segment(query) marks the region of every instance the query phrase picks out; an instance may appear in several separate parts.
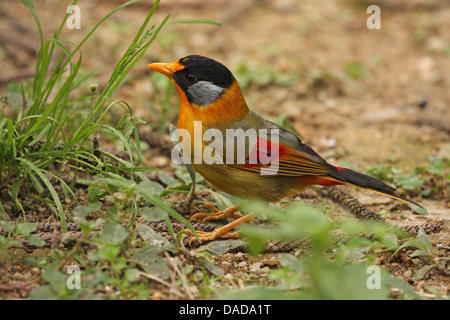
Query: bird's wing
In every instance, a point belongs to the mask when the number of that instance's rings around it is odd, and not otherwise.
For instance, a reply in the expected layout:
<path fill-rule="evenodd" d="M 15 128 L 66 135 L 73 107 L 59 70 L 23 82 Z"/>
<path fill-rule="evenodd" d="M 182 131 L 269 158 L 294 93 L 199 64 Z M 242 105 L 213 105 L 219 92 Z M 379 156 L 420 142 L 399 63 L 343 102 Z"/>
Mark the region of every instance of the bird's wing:
<path fill-rule="evenodd" d="M 304 175 L 328 175 L 337 172 L 339 169 L 329 164 L 310 147 L 302 143 L 298 137 L 274 123 L 264 119 L 253 113 L 250 121 L 247 119 L 246 123 L 250 123 L 253 128 L 257 128 L 257 139 L 250 148 L 245 159 L 245 163 L 235 163 L 226 165 L 231 169 L 243 171 L 259 175 L 303 176 Z M 266 132 L 259 130 L 266 129 Z"/>
<path fill-rule="evenodd" d="M 302 143 L 298 137 L 277 125 L 254 114 L 250 119 L 246 119 L 241 123 L 236 123 L 237 128 L 264 128 L 273 134 L 259 135 L 253 145 L 249 145 L 249 151 L 243 163 L 226 164 L 229 169 L 249 173 L 254 175 L 303 177 L 303 185 L 309 185 L 314 184 L 328 186 L 343 184 L 351 185 L 363 188 L 403 201 L 419 206 L 418 204 L 396 193 L 396 189 L 379 180 L 369 176 L 352 170 L 333 166 L 329 164 L 310 147 Z"/>

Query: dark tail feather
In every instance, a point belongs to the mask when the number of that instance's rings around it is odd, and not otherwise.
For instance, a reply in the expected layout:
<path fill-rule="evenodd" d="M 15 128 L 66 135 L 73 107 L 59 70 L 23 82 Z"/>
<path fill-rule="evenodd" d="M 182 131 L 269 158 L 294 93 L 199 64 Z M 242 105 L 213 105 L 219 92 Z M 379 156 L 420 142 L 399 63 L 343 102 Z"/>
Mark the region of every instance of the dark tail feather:
<path fill-rule="evenodd" d="M 330 174 L 326 178 L 333 178 L 334 181 L 340 182 L 346 184 L 352 185 L 373 191 L 390 197 L 399 200 L 421 207 L 420 205 L 404 197 L 397 194 L 396 189 L 379 180 L 372 177 L 349 169 L 337 168 L 338 170 L 336 173 Z"/>

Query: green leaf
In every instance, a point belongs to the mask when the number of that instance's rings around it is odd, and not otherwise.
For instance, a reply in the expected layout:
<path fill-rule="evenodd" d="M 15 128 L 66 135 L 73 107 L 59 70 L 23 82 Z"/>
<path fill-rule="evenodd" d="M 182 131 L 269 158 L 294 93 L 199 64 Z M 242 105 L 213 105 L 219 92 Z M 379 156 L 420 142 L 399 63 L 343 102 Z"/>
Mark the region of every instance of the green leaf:
<path fill-rule="evenodd" d="M 197 238 L 199 241 L 196 231 L 190 222 L 177 212 L 171 208 L 171 207 L 164 203 L 162 199 L 152 194 L 147 190 L 143 188 L 137 188 L 136 193 L 140 195 L 145 199 L 155 206 L 159 207 L 167 211 L 170 216 L 186 226 L 189 230 L 190 229 Z M 168 225 L 169 231 L 172 235 L 170 221 L 167 217 L 166 221 Z"/>
<path fill-rule="evenodd" d="M 159 195 L 164 191 L 164 187 L 159 184 L 159 183 L 152 181 L 143 181 L 145 182 L 141 182 L 136 188 L 135 192 L 138 193 L 143 193 L 153 195 Z"/>
<path fill-rule="evenodd" d="M 209 260 L 205 258 L 200 260 L 201 264 L 213 274 L 214 276 L 219 277 L 223 277 L 224 275 L 222 269 L 213 263 Z"/>
<path fill-rule="evenodd" d="M 97 186 L 91 185 L 89 185 L 87 190 L 88 192 L 88 201 L 91 202 L 96 202 L 104 197 L 107 193 L 107 192 L 102 189 L 98 188 Z"/>
<path fill-rule="evenodd" d="M 34 224 L 26 222 L 21 223 L 17 224 L 16 225 L 16 234 L 27 235 L 25 236 L 29 235 L 37 229 L 37 226 Z"/>
<path fill-rule="evenodd" d="M 58 300 L 58 296 L 53 292 L 49 286 L 39 286 L 41 287 L 34 288 L 30 293 L 29 298 L 32 300 Z"/>
<path fill-rule="evenodd" d="M 44 135 L 46 135 L 49 130 L 52 126 L 52 124 L 51 123 L 47 123 L 45 126 L 36 136 L 28 145 L 28 146 L 32 146 L 38 142 Z"/>
<path fill-rule="evenodd" d="M 146 243 L 151 246 L 159 246 L 172 247 L 172 245 L 166 238 L 161 235 L 157 233 L 151 228 L 145 225 L 141 224 L 137 224 L 136 228 L 139 234 Z"/>
<path fill-rule="evenodd" d="M 286 114 L 283 114 L 278 117 L 278 118 L 274 120 L 274 122 L 286 130 L 294 134 L 299 137 L 301 137 L 301 136 L 291 123 L 289 121 Z"/>
<path fill-rule="evenodd" d="M 406 190 L 415 190 L 420 188 L 423 184 L 425 180 L 415 172 L 411 172 L 410 174 L 404 175 L 394 178 L 394 182 L 401 187 Z"/>
<path fill-rule="evenodd" d="M 428 215 L 428 212 L 426 208 L 417 206 L 415 205 L 409 204 L 410 208 L 412 208 L 415 214 L 416 213 L 422 215 Z"/>
<path fill-rule="evenodd" d="M 138 280 L 140 276 L 140 273 L 138 269 L 134 268 L 130 269 L 127 269 L 125 272 L 124 276 L 126 280 L 126 281 L 130 282 L 134 282 Z"/>
<path fill-rule="evenodd" d="M 134 181 L 125 179 L 125 178 L 110 173 L 110 177 L 104 178 L 98 178 L 91 180 L 83 179 L 79 179 L 78 182 L 89 186 L 95 186 L 104 190 L 110 191 L 109 190 L 109 186 L 122 189 L 125 190 L 130 190 L 136 187 L 136 183 Z"/>
<path fill-rule="evenodd" d="M 34 172 L 28 168 L 25 168 L 27 175 L 30 179 L 32 182 L 33 186 L 37 193 L 37 194 L 41 194 L 44 190 L 44 188 L 37 177 L 36 176 Z"/>
<path fill-rule="evenodd" d="M 412 258 L 422 256 L 428 256 L 428 253 L 423 250 L 417 249 L 419 250 L 415 250 L 410 256 Z"/>
<path fill-rule="evenodd" d="M 164 220 L 168 215 L 168 214 L 164 209 L 157 207 L 144 207 L 140 212 L 141 216 L 147 221 L 152 222 L 158 222 Z"/>
<path fill-rule="evenodd" d="M 427 236 L 426 233 L 423 228 L 419 228 L 418 234 L 417 236 L 420 246 L 420 248 L 424 250 L 430 255 L 432 254 L 433 250 L 433 246 L 431 242 Z"/>
<path fill-rule="evenodd" d="M 119 244 L 126 239 L 129 235 L 128 231 L 122 226 L 118 224 L 107 222 L 104 227 L 104 232 L 100 235 L 99 240 L 107 244 Z"/>
<path fill-rule="evenodd" d="M 154 171 L 158 169 L 159 168 L 153 167 L 134 166 L 130 166 L 132 167 L 112 167 L 116 170 L 126 172 L 136 172 L 134 173 L 141 172 Z"/>
<path fill-rule="evenodd" d="M 392 166 L 384 164 L 379 164 L 381 165 L 376 165 L 370 166 L 366 168 L 365 172 L 370 175 L 378 178 L 384 181 L 391 182 L 392 180 L 393 169 Z"/>
<path fill-rule="evenodd" d="M 0 226 L 5 229 L 8 233 L 13 233 L 13 229 L 12 225 L 8 221 L 4 221 L 0 220 Z M 0 205 L 3 209 L 3 207 L 1 203 L 0 201 Z"/>
<path fill-rule="evenodd" d="M 176 24 L 189 23 L 196 23 L 211 24 L 219 26 L 222 26 L 222 24 L 216 21 L 203 19 L 180 19 L 178 20 L 174 20 L 167 23 L 166 25 Z"/>
<path fill-rule="evenodd" d="M 421 247 L 419 242 L 416 240 L 408 240 L 400 246 L 398 248 L 391 256 L 388 261 L 389 262 L 398 252 L 404 248 L 411 246 L 416 248 L 420 248 Z"/>
<path fill-rule="evenodd" d="M 76 215 L 83 215 L 83 216 L 93 212 L 100 211 L 102 211 L 102 209 L 99 203 L 89 203 L 89 204 L 82 206 L 81 205 L 76 207 L 74 213 Z"/>
<path fill-rule="evenodd" d="M 221 294 L 216 298 L 219 300 L 281 300 L 296 299 L 295 295 L 284 292 L 273 288 L 260 286 L 255 286 L 247 288 L 238 290 L 231 290 Z"/>
<path fill-rule="evenodd" d="M 49 283 L 51 287 L 59 296 L 68 290 L 67 285 L 67 275 L 57 270 L 50 266 L 44 267 L 44 271 L 42 275 L 42 279 Z"/>
<path fill-rule="evenodd" d="M 292 270 L 298 272 L 303 272 L 304 270 L 304 268 L 302 264 L 299 259 L 294 256 L 290 254 L 280 254 L 279 259 L 281 265 L 284 266 L 288 267 Z"/>
<path fill-rule="evenodd" d="M 178 184 L 179 182 L 163 171 L 158 171 L 158 179 L 163 183 L 168 186 L 172 186 Z"/>
<path fill-rule="evenodd" d="M 241 231 L 242 229 L 242 235 L 245 239 L 247 243 L 247 248 L 248 252 L 252 255 L 256 255 L 260 253 L 264 250 L 266 243 L 270 240 L 276 237 L 278 231 L 265 227 L 260 227 L 257 229 L 253 227 L 249 226 L 242 226 Z"/>
<path fill-rule="evenodd" d="M 214 198 L 217 209 L 222 210 L 224 210 L 230 207 L 234 206 L 232 202 L 225 196 L 220 193 L 212 191 L 213 190 L 208 190 L 208 191 Z"/>
<path fill-rule="evenodd" d="M 48 172 L 37 167 L 31 162 L 25 159 L 21 158 L 17 158 L 15 159 L 25 165 L 36 173 L 44 183 L 52 196 L 53 200 L 55 203 L 59 216 L 61 223 L 61 228 L 63 232 L 67 231 L 65 215 L 64 214 L 64 210 L 61 203 L 57 193 L 51 183 L 45 175 L 44 172 L 46 173 Z"/>
<path fill-rule="evenodd" d="M 162 279 L 165 280 L 169 278 L 169 269 L 164 259 L 157 254 L 164 250 L 164 247 L 152 246 L 142 248 L 133 250 L 131 256 L 131 260 L 137 263 L 148 273 L 157 276 Z"/>
<path fill-rule="evenodd" d="M 408 299 L 424 300 L 423 299 L 423 297 L 415 292 L 409 285 L 400 279 L 399 278 L 395 278 L 391 276 L 388 276 L 383 279 L 383 283 L 384 282 L 389 285 L 395 287 L 399 289 L 403 292 L 403 296 Z"/>
<path fill-rule="evenodd" d="M 13 181 L 11 189 L 11 196 L 13 201 L 15 201 L 18 195 L 20 187 L 21 179 L 18 179 L 18 178 Z"/>
<path fill-rule="evenodd" d="M 381 243 L 385 246 L 390 249 L 394 249 L 398 248 L 398 236 L 393 233 L 388 233 L 382 236 Z"/>
<path fill-rule="evenodd" d="M 34 0 L 19 0 L 20 2 L 28 8 L 31 9 L 33 9 L 34 4 Z"/>
<path fill-rule="evenodd" d="M 345 68 L 346 73 L 352 78 L 356 80 L 362 79 L 366 76 L 367 72 L 366 68 L 358 61 L 353 61 L 346 63 L 344 68 Z"/>
<path fill-rule="evenodd" d="M 115 246 L 108 246 L 99 250 L 98 251 L 98 259 L 102 259 L 111 262 L 113 262 L 116 258 L 120 252 L 120 248 Z"/>
<path fill-rule="evenodd" d="M 45 245 L 45 241 L 38 237 L 31 235 L 30 235 L 26 238 L 29 244 L 36 247 L 43 247 Z"/>

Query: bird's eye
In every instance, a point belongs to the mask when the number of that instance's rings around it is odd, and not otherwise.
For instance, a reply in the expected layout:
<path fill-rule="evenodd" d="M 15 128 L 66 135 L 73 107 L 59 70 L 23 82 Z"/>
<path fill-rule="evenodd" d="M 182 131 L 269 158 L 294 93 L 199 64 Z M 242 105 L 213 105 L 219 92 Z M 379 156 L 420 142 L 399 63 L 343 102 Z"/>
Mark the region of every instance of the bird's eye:
<path fill-rule="evenodd" d="M 185 77 L 185 79 L 186 79 L 188 83 L 192 84 L 196 82 L 196 80 L 197 80 L 195 75 L 191 74 L 187 74 Z"/>

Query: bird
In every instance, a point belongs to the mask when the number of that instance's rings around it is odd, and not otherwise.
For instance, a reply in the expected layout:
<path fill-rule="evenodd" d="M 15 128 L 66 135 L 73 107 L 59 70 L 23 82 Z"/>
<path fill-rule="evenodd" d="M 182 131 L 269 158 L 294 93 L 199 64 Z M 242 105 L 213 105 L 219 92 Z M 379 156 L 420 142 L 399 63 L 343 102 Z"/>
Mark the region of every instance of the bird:
<path fill-rule="evenodd" d="M 238 198 L 262 200 L 266 202 L 276 202 L 299 193 L 309 186 L 316 185 L 327 187 L 337 185 L 349 185 L 369 190 L 414 205 L 421 206 L 411 200 L 398 194 L 395 188 L 373 177 L 350 169 L 338 167 L 330 164 L 296 135 L 250 110 L 237 80 L 228 68 L 216 60 L 200 55 L 189 55 L 170 63 L 150 63 L 147 67 L 168 77 L 175 88 L 180 100 L 178 119 L 178 129 L 187 134 L 180 136 L 180 143 L 183 150 L 199 150 L 204 153 L 209 145 L 206 139 L 195 137 L 195 130 L 201 130 L 200 137 L 209 130 L 216 134 L 216 139 L 222 134 L 222 145 L 229 146 L 227 132 L 241 132 L 241 136 L 247 132 L 256 132 L 256 140 L 247 139 L 243 148 L 243 161 L 236 161 L 237 156 L 228 157 L 227 150 L 216 150 L 212 152 L 215 162 L 195 159 L 195 152 L 189 152 L 186 157 L 198 173 L 207 181 L 218 189 Z M 229 218 L 233 221 L 210 232 L 197 231 L 199 241 L 210 241 L 219 238 L 237 237 L 239 233 L 231 230 L 255 217 L 256 213 L 238 214 L 239 206 L 233 206 L 221 211 L 210 204 L 206 204 L 214 213 L 198 213 L 192 216 L 190 220 L 202 218 L 206 221 Z M 236 145 L 230 145 L 229 150 L 236 152 L 241 151 Z M 273 137 L 261 133 L 276 132 Z M 267 158 L 275 159 L 272 164 L 267 162 Z"/>

